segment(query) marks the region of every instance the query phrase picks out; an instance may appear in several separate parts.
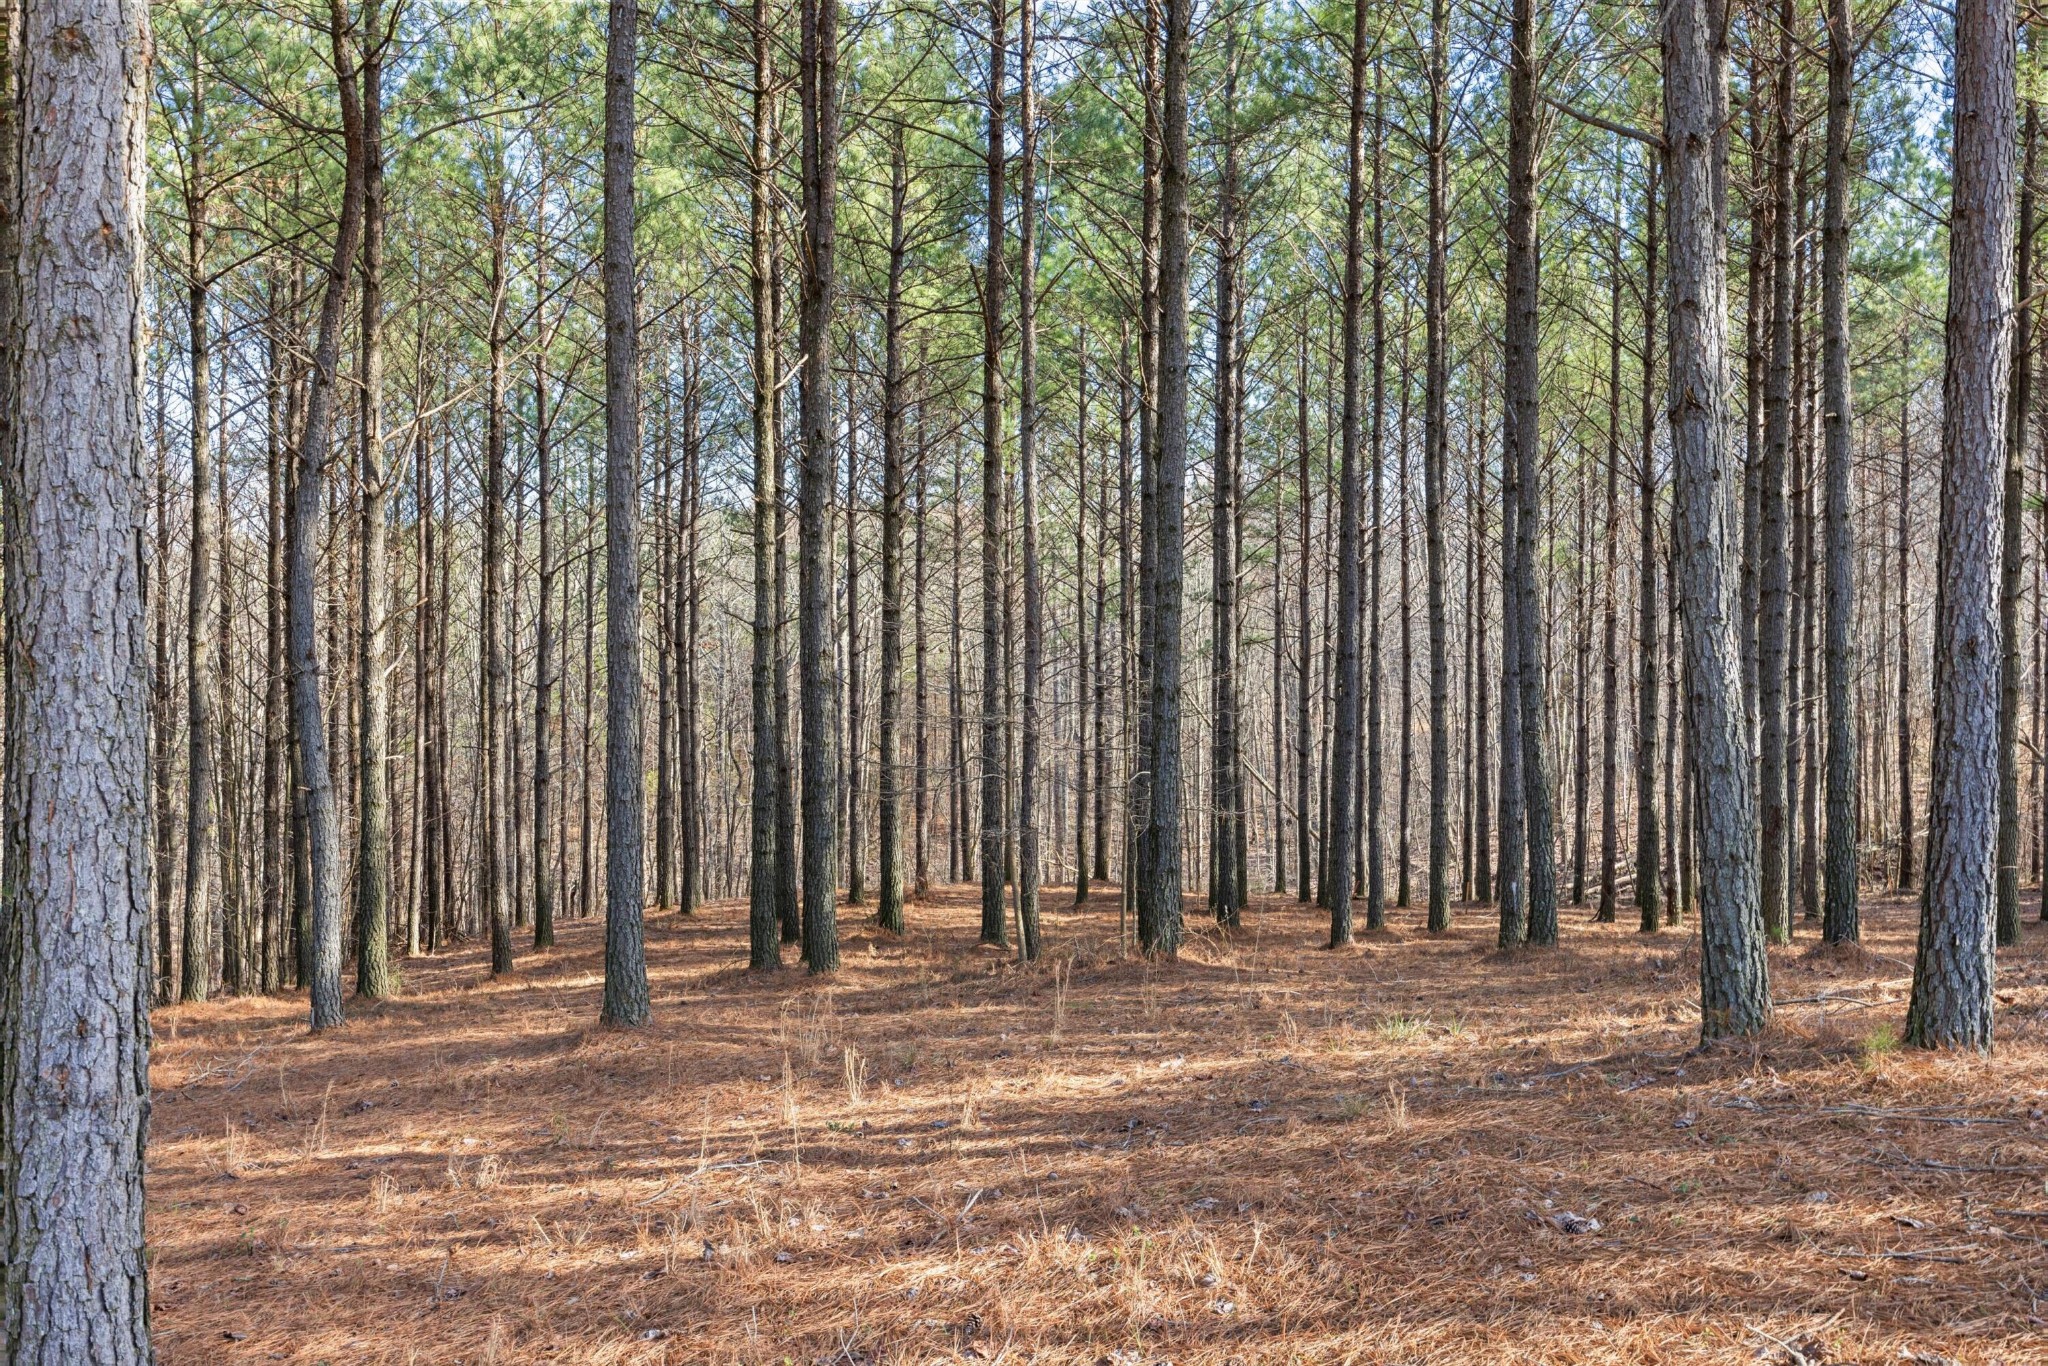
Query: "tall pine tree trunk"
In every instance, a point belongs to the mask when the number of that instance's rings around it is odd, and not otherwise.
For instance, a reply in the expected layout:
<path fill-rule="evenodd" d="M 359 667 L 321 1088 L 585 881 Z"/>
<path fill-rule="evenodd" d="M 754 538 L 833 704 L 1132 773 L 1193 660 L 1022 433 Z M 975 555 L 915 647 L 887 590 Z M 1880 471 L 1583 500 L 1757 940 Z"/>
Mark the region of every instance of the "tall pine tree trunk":
<path fill-rule="evenodd" d="M 1188 300 L 1189 244 L 1188 74 L 1191 43 L 1191 0 L 1165 0 L 1162 44 L 1157 361 L 1156 469 L 1154 477 L 1156 548 L 1154 555 L 1151 673 L 1148 679 L 1151 777 L 1144 874 L 1138 903 L 1139 943 L 1146 953 L 1174 957 L 1181 938 L 1182 757 L 1180 744 L 1184 499 L 1188 428 Z"/>
<path fill-rule="evenodd" d="M 1017 815 L 1016 897 L 1020 961 L 1034 961 L 1040 954 L 1038 905 L 1041 870 L 1038 794 L 1042 722 L 1041 699 L 1044 646 L 1043 595 L 1037 537 L 1037 453 L 1036 222 L 1037 217 L 1035 59 L 1036 0 L 1019 0 L 1019 139 L 1019 446 L 1023 616 L 1023 657 Z"/>
<path fill-rule="evenodd" d="M 882 427 L 881 587 L 879 739 L 878 767 L 879 901 L 876 922 L 889 932 L 903 933 L 904 883 L 901 843 L 902 778 L 899 761 L 899 735 L 902 707 L 902 553 L 905 476 L 903 417 L 902 299 L 906 249 L 904 214 L 908 177 L 903 137 L 899 130 L 891 147 L 891 175 L 888 282 L 884 310 L 885 344 Z"/>
<path fill-rule="evenodd" d="M 1999 670 L 2003 643 L 1998 619 L 1997 540 L 2004 495 L 2001 476 L 2008 446 L 2006 414 L 2012 347 L 2014 188 L 2013 148 L 2016 140 L 2016 15 L 2012 5 L 1966 0 L 1956 8 L 1951 222 L 1942 427 L 1943 472 L 1938 577 L 1942 592 L 1933 653 L 1934 728 L 1925 896 L 1906 1038 L 1911 1045 L 1989 1050 L 1992 1036 L 1998 783 Z"/>
<path fill-rule="evenodd" d="M 1446 599 L 1445 503 L 1448 496 L 1448 229 L 1447 225 L 1448 59 L 1450 14 L 1448 0 L 1432 0 L 1428 150 L 1428 256 L 1426 270 L 1425 447 L 1424 460 L 1427 611 L 1430 655 L 1430 790 L 1427 910 L 1429 931 L 1440 934 L 1450 929 L 1449 860 L 1450 750 L 1448 617 Z"/>
<path fill-rule="evenodd" d="M 215 560 L 219 535 L 212 498 L 210 307 L 206 80 L 195 40 L 190 62 L 191 98 L 184 172 L 186 231 L 186 290 L 192 483 L 187 616 L 187 787 L 184 925 L 179 1000 L 206 1001 L 212 981 L 213 884 L 216 871 L 219 828 L 216 803 L 215 720 L 216 693 L 211 638 L 216 592 Z"/>
<path fill-rule="evenodd" d="M 4 824 L 5 901 L 0 901 L 0 1313 L 9 1361 L 143 1366 L 152 1361 L 144 1216 L 144 1147 L 149 1109 L 150 683 L 142 545 L 146 515 L 141 394 L 149 32 L 146 6 L 94 0 L 0 7 L 0 206 L 0 473 L 5 499 L 6 718 Z"/>
<path fill-rule="evenodd" d="M 1695 810 L 1701 921 L 1702 1038 L 1754 1035 L 1768 1025 L 1770 1014 L 1768 971 L 1758 900 L 1754 781 L 1743 704 L 1742 664 L 1736 612 L 1739 603 L 1727 396 L 1725 237 L 1727 70 L 1725 16 L 1719 0 L 1663 0 L 1665 142 L 1669 159 L 1670 333 L 1669 416 L 1675 473 L 1673 541 L 1679 552 L 1675 578 L 1683 606 L 1687 740 L 1693 775 L 1684 790 L 1701 794 Z"/>
<path fill-rule="evenodd" d="M 337 397 L 341 334 L 350 274 L 362 236 L 366 166 L 363 114 L 355 78 L 354 34 L 338 0 L 331 7 L 329 36 L 338 88 L 345 150 L 345 172 L 341 203 L 312 347 L 311 372 L 299 444 L 289 568 L 292 686 L 299 775 L 305 809 L 312 1027 L 317 1030 L 342 1024 L 341 976 L 342 954 L 340 832 L 321 686 L 323 668 L 316 617 L 316 565 L 326 512 L 326 466 L 331 456 L 332 418 Z"/>
<path fill-rule="evenodd" d="M 1007 0 L 991 0 L 986 123 L 986 215 L 984 219 L 982 394 L 982 686 L 980 726 L 980 833 L 981 909 L 980 942 L 992 945 L 1007 945 L 1003 899 L 1007 772 L 1004 738 L 1003 590 L 1004 486 L 1002 390 L 1003 302 L 1006 296 L 1004 252 L 1006 212 L 1005 197 Z"/>
<path fill-rule="evenodd" d="M 644 795 L 640 564 L 640 430 L 634 236 L 634 143 L 638 0 L 609 0 L 604 116 L 602 277 L 604 309 L 606 579 L 605 978 L 600 1019 L 609 1026 L 639 1026 L 650 1017 L 650 1001 L 644 953 Z"/>
<path fill-rule="evenodd" d="M 1366 75 L 1370 63 L 1367 3 L 1358 0 L 1353 4 L 1349 77 L 1348 171 L 1342 314 L 1342 402 L 1338 512 L 1336 633 L 1330 745 L 1326 771 L 1329 786 L 1322 891 L 1330 917 L 1329 947 L 1338 948 L 1352 941 L 1352 882 L 1348 866 L 1356 839 L 1353 789 L 1359 753 L 1360 675 L 1359 657 L 1361 502 L 1360 479 L 1364 352 L 1362 332 L 1365 285 Z M 1380 803 L 1371 800 L 1368 811 L 1377 816 Z M 1370 748 L 1376 761 L 1378 745 Z"/>
<path fill-rule="evenodd" d="M 365 151 L 363 240 L 360 262 L 360 373 L 358 476 L 361 493 L 357 578 L 359 723 L 356 874 L 357 993 L 373 1001 L 396 993 L 399 984 L 388 958 L 390 899 L 389 667 L 388 500 L 390 472 L 384 449 L 382 408 L 383 372 L 383 271 L 385 211 L 382 136 L 382 66 L 387 45 L 378 2 L 371 0 L 362 13 L 365 31 L 360 72 Z"/>
<path fill-rule="evenodd" d="M 1828 0 L 1828 71 L 1822 255 L 1824 410 L 1824 483 L 1826 786 L 1826 845 L 1823 879 L 1823 937 L 1830 944 L 1860 940 L 1858 897 L 1859 786 L 1856 702 L 1857 646 L 1854 633 L 1857 549 L 1852 521 L 1853 421 L 1848 312 L 1849 212 L 1855 40 L 1853 13 L 1849 0 Z"/>
<path fill-rule="evenodd" d="M 802 827 L 801 909 L 804 962 L 813 974 L 835 971 L 839 962 L 835 891 L 834 799 L 838 781 L 836 758 L 828 740 L 833 697 L 838 689 L 832 666 L 831 592 L 828 577 L 829 511 L 835 482 L 832 401 L 831 323 L 836 289 L 836 212 L 839 126 L 838 0 L 802 0 L 803 199 L 805 246 L 799 316 L 801 373 L 799 516 L 799 707 L 801 715 Z"/>
<path fill-rule="evenodd" d="M 771 295 L 774 258 L 773 196 L 774 45 L 769 0 L 753 0 L 751 37 L 753 62 L 749 180 L 749 280 L 752 315 L 753 571 L 752 649 L 750 679 L 751 716 L 749 914 L 749 967 L 759 972 L 781 966 L 777 892 L 777 865 L 792 853 L 779 845 L 776 819 L 783 710 L 777 699 L 780 603 L 775 562 L 781 467 L 777 402 L 779 352 Z"/>

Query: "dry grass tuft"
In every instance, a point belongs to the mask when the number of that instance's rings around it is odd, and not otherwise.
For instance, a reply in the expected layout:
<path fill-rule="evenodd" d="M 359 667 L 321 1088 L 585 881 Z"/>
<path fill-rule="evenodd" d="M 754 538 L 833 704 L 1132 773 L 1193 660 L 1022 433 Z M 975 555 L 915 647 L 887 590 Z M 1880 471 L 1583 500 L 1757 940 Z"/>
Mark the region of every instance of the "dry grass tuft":
<path fill-rule="evenodd" d="M 1402 1363 L 2041 1362 L 2048 1308 L 2048 927 L 2000 957 L 1998 1053 L 1991 1059 L 1921 1055 L 1899 1047 L 1915 908 L 1888 898 L 1868 907 L 1864 950 L 1773 950 L 1779 1024 L 1763 1040 L 1696 1051 L 1696 957 L 1685 930 L 1646 936 L 1567 912 L 1564 950 L 1495 953 L 1489 910 L 1462 907 L 1452 936 L 1429 936 L 1410 912 L 1360 950 L 1320 953 L 1326 925 L 1290 900 L 1261 897 L 1238 932 L 1218 933 L 1190 902 L 1191 944 L 1178 964 L 1147 964 L 1119 946 L 1114 888 L 1082 911 L 1047 898 L 1047 961 L 1031 969 L 973 946 L 977 911 L 966 889 L 944 889 L 914 908 L 904 937 L 847 920 L 844 969 L 829 983 L 744 972 L 744 906 L 649 918 L 656 1021 L 643 1031 L 597 1031 L 602 926 L 570 922 L 558 950 L 493 983 L 480 948 L 408 964 L 408 996 L 316 1039 L 293 1000 L 233 1000 L 159 1011 L 150 1182 L 154 1312 L 163 1362 L 614 1363 Z"/>

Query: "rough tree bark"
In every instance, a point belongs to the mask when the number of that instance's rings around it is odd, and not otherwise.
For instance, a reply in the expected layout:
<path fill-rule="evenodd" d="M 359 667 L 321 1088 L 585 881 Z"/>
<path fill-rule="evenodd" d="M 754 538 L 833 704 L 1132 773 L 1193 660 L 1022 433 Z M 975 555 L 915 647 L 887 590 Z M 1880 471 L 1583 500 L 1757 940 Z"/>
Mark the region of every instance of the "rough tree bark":
<path fill-rule="evenodd" d="M 309 384 L 300 436 L 292 514 L 293 538 L 289 547 L 290 645 L 298 786 L 303 793 L 308 864 L 306 894 L 310 913 L 311 1023 L 316 1031 L 343 1023 L 340 979 L 342 958 L 340 835 L 321 686 L 323 666 L 316 613 L 315 568 L 326 512 L 326 469 L 329 459 L 342 327 L 350 274 L 362 234 L 365 187 L 365 143 L 352 30 L 341 0 L 330 0 L 329 35 L 344 137 L 345 170 L 342 198 L 313 341 Z"/>
<path fill-rule="evenodd" d="M 1636 779 L 1637 831 L 1635 899 L 1640 913 L 1639 930 L 1652 933 L 1659 929 L 1662 909 L 1656 759 L 1660 697 L 1656 524 L 1657 481 L 1655 467 L 1655 347 L 1657 326 L 1658 184 L 1663 151 L 1653 148 L 1645 157 L 1647 167 L 1645 200 L 1641 441 L 1638 472 L 1639 516 L 1638 545 L 1638 716 L 1635 771 Z"/>
<path fill-rule="evenodd" d="M 902 776 L 899 761 L 899 736 L 902 708 L 902 547 L 906 480 L 903 423 L 902 295 L 907 247 L 904 214 L 909 181 L 904 141 L 899 129 L 891 146 L 891 168 L 888 281 L 884 310 L 884 358 L 882 431 L 881 590 L 878 785 L 879 876 L 877 924 L 899 935 L 904 929 L 904 874 L 901 844 Z"/>
<path fill-rule="evenodd" d="M 0 423 L 4 423 L 6 694 L 4 896 L 0 896 L 0 1313 L 10 1363 L 140 1366 L 151 1362 L 142 1158 L 149 1110 L 150 891 L 149 690 L 142 541 L 146 513 L 140 385 L 149 36 L 147 6 L 118 0 L 58 0 L 0 12 L 0 78 L 19 98 L 0 112 Z M 16 203 L 37 206 L 17 221 Z"/>
<path fill-rule="evenodd" d="M 212 480 L 209 231 L 206 76 L 195 32 L 190 53 L 190 101 L 183 175 L 186 240 L 185 274 L 190 408 L 188 415 L 192 486 L 190 540 L 188 551 L 187 668 L 187 777 L 185 891 L 179 1000 L 206 1001 L 212 980 L 213 883 L 216 872 L 219 825 L 216 802 L 215 733 L 216 684 L 209 630 L 216 607 L 215 561 L 219 536 L 213 502 L 206 494 Z"/>
<path fill-rule="evenodd" d="M 1942 596 L 1933 655 L 1934 731 L 1925 896 L 1906 1038 L 1914 1046 L 1989 1050 L 1992 1040 L 2000 635 L 1996 573 L 2012 345 L 2016 25 L 2015 8 L 1992 0 L 1965 0 L 1956 9 L 1952 183 L 1942 431 L 1943 473 L 1938 577 Z"/>
<path fill-rule="evenodd" d="M 1023 614 L 1023 655 L 1017 817 L 1016 905 L 1019 936 L 1017 948 L 1020 961 L 1034 961 L 1040 954 L 1039 913 L 1041 862 L 1038 811 L 1039 754 L 1041 747 L 1041 697 L 1044 648 L 1043 591 L 1037 541 L 1037 391 L 1036 156 L 1035 37 L 1037 0 L 1019 0 L 1019 314 L 1019 455 Z"/>
<path fill-rule="evenodd" d="M 1004 256 L 1007 116 L 1005 91 L 1007 0 L 991 0 L 986 121 L 986 206 L 984 242 L 982 393 L 982 661 L 980 733 L 980 799 L 981 943 L 1007 946 L 1003 896 L 1007 773 L 1005 768 L 1002 624 L 1004 524 L 1004 481 L 1002 436 L 1002 313 L 1007 292 Z"/>
<path fill-rule="evenodd" d="M 1188 85 L 1192 0 L 1166 0 L 1163 9 L 1158 304 L 1157 454 L 1151 672 L 1148 681 L 1152 775 L 1145 851 L 1147 867 L 1138 903 L 1139 941 L 1145 953 L 1171 957 L 1177 953 L 1182 931 L 1181 898 L 1181 686 L 1184 502 L 1187 449 L 1189 356 L 1188 333 L 1189 216 Z"/>
<path fill-rule="evenodd" d="M 838 781 L 836 758 L 828 738 L 835 692 L 828 555 L 829 511 L 835 482 L 832 407 L 831 321 L 836 290 L 836 209 L 839 129 L 838 50 L 838 0 L 802 0 L 802 148 L 804 257 L 800 291 L 799 344 L 801 356 L 799 522 L 799 707 L 801 715 L 802 819 L 801 909 L 804 962 L 814 975 L 836 971 L 839 961 L 836 908 L 834 799 Z"/>
<path fill-rule="evenodd" d="M 1327 865 L 1321 884 L 1330 919 L 1329 947 L 1338 948 L 1352 941 L 1352 880 L 1348 867 L 1355 840 L 1353 785 L 1358 758 L 1361 673 L 1359 659 L 1361 500 L 1361 433 L 1365 355 L 1362 331 L 1365 292 L 1366 78 L 1370 63 L 1367 3 L 1358 0 L 1353 4 L 1349 78 L 1348 173 L 1342 316 L 1342 399 L 1338 515 L 1336 633 L 1330 740 L 1326 771 L 1329 790 L 1324 849 Z"/>
<path fill-rule="evenodd" d="M 1433 934 L 1450 930 L 1449 860 L 1450 750 L 1448 620 L 1447 616 L 1445 510 L 1448 476 L 1448 211 L 1448 62 L 1450 11 L 1448 0 L 1432 0 L 1429 82 L 1427 253 L 1426 277 L 1425 440 L 1424 458 L 1427 627 L 1429 635 L 1430 780 L 1427 924 Z"/>
<path fill-rule="evenodd" d="M 2039 139 L 2037 107 L 2031 99 L 2026 103 L 2016 239 L 2015 287 L 2020 299 L 2013 320 L 2013 355 L 2003 484 L 2004 494 L 1999 614 L 2002 641 L 1998 741 L 1998 810 L 1996 880 L 1996 943 L 2001 946 L 2017 945 L 2020 939 L 2019 854 L 2020 797 L 2017 746 L 2021 704 L 2021 650 L 2019 622 L 2023 564 L 2024 467 L 2031 402 L 2034 314 L 2031 291 L 2035 199 L 2033 186 Z"/>
<path fill-rule="evenodd" d="M 1677 549 L 1676 580 L 1683 611 L 1687 742 L 1699 800 L 1695 809 L 1701 928 L 1702 1038 L 1757 1034 L 1771 1018 L 1768 971 L 1758 900 L 1753 769 L 1745 719 L 1737 605 L 1735 478 L 1729 448 L 1726 291 L 1727 35 L 1723 0 L 1662 0 L 1665 142 L 1669 173 L 1669 420 L 1674 461 L 1674 542 Z"/>
<path fill-rule="evenodd" d="M 1853 460 L 1851 441 L 1853 416 L 1848 323 L 1848 207 L 1856 41 L 1850 0 L 1828 0 L 1828 75 L 1822 254 L 1824 409 L 1824 470 L 1826 762 L 1826 844 L 1823 880 L 1823 938 L 1832 944 L 1860 939 L 1858 900 L 1859 783 L 1856 702 L 1857 649 L 1854 636 L 1856 543 L 1851 521 Z"/>
<path fill-rule="evenodd" d="M 1550 768 L 1545 738 L 1546 678 L 1542 607 L 1536 579 L 1538 525 L 1541 514 L 1539 411 L 1539 269 L 1537 181 L 1541 134 L 1538 106 L 1537 24 L 1533 0 L 1516 0 L 1512 27 L 1509 87 L 1508 207 L 1505 227 L 1506 271 L 1504 460 L 1515 465 L 1512 610 L 1515 620 L 1513 685 L 1518 689 L 1521 813 L 1526 822 L 1526 843 L 1504 844 L 1503 865 L 1526 862 L 1525 942 L 1546 946 L 1556 943 L 1557 927 Z M 1509 821 L 1502 820 L 1504 841 Z"/>
<path fill-rule="evenodd" d="M 364 31 L 360 69 L 364 150 L 364 218 L 360 265 L 358 475 L 360 494 L 357 570 L 357 681 L 358 701 L 356 899 L 357 993 L 366 999 L 380 999 L 397 993 L 399 983 L 389 960 L 390 873 L 389 686 L 388 496 L 391 477 L 383 429 L 383 273 L 385 210 L 382 132 L 382 73 L 388 38 L 378 0 L 369 0 L 360 16 Z"/>
<path fill-rule="evenodd" d="M 772 204 L 775 192 L 772 135 L 774 115 L 774 46 L 769 0 L 752 0 L 751 38 L 753 62 L 749 180 L 750 303 L 752 308 L 753 600 L 751 675 L 751 745 L 749 915 L 749 967 L 758 971 L 780 967 L 776 865 L 790 853 L 778 846 L 776 822 L 778 762 L 783 717 L 776 696 L 780 607 L 774 561 L 778 506 L 781 502 L 779 431 L 777 422 L 778 352 L 770 291 L 774 269 Z"/>
<path fill-rule="evenodd" d="M 634 141 L 638 0 L 610 0 L 608 13 L 603 156 L 603 255 L 606 512 L 606 579 L 605 976 L 600 1022 L 615 1026 L 642 1026 L 651 1010 L 644 951 L 644 804 L 639 537 L 640 525 L 640 430 L 634 240 Z"/>

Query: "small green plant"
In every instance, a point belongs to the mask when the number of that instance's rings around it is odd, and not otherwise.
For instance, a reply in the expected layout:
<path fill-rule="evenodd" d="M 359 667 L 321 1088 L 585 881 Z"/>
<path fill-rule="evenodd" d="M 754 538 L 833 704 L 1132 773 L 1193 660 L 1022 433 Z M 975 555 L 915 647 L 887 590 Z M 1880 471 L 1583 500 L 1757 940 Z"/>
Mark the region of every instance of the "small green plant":
<path fill-rule="evenodd" d="M 1900 1038 L 1894 1025 L 1887 1023 L 1876 1026 L 1861 1046 L 1863 1064 L 1866 1069 L 1874 1067 L 1882 1056 L 1899 1051 Z"/>
<path fill-rule="evenodd" d="M 1375 1027 L 1376 1033 L 1382 1038 L 1391 1042 L 1405 1042 L 1420 1037 L 1426 1029 L 1426 1021 L 1403 1015 L 1394 1015 L 1381 1018 Z"/>
<path fill-rule="evenodd" d="M 1339 1093 L 1334 1098 L 1337 1114 L 1345 1120 L 1354 1120 L 1362 1116 L 1369 1107 L 1369 1102 L 1363 1096 L 1347 1093 Z"/>

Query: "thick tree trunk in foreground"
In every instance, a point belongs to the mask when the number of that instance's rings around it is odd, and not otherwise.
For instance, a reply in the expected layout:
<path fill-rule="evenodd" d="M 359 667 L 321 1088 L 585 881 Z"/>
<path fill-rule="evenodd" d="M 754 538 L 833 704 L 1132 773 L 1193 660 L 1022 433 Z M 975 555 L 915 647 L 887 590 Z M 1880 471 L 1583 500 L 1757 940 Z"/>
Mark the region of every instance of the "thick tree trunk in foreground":
<path fill-rule="evenodd" d="M 634 296 L 634 155 L 637 0 L 610 0 L 605 84 L 603 260 L 606 481 L 606 945 L 601 1023 L 619 1026 L 644 1025 L 651 1009 L 644 950 L 644 805 L 639 537 L 640 459 L 637 317 Z"/>
<path fill-rule="evenodd" d="M 5 11 L 0 37 L 0 84 L 34 114 L 17 132 L 12 104 L 0 112 L 0 423 L 4 428 L 6 683 L 4 899 L 0 899 L 0 1309 L 8 1361 L 37 1366 L 143 1366 L 152 1361 L 144 1232 L 143 1151 L 149 1105 L 150 895 L 149 680 L 141 551 L 146 513 L 140 391 L 148 29 L 146 6 L 114 0 L 64 0 Z M 17 223 L 16 203 L 37 206 Z"/>
<path fill-rule="evenodd" d="M 1702 945 L 1702 1038 L 1755 1034 L 1769 1023 L 1771 1002 L 1758 896 L 1753 772 L 1743 705 L 1742 664 L 1737 626 L 1736 511 L 1731 501 L 1735 480 L 1728 443 L 1725 245 L 1727 66 L 1725 16 L 1719 0 L 1662 0 L 1665 84 L 1665 138 L 1669 168 L 1670 344 L 1669 418 L 1675 470 L 1674 532 L 1677 586 L 1683 606 L 1687 735 L 1699 801 L 1695 806 Z"/>
<path fill-rule="evenodd" d="M 1992 1039 L 2000 636 L 1997 567 L 2012 334 L 2016 28 L 2014 7 L 1991 0 L 1965 0 L 1956 9 L 1954 144 L 1943 401 L 1940 572 L 1943 610 L 1936 616 L 1933 683 L 1934 721 L 1925 899 L 1906 1037 L 1914 1046 L 1990 1049 Z"/>

